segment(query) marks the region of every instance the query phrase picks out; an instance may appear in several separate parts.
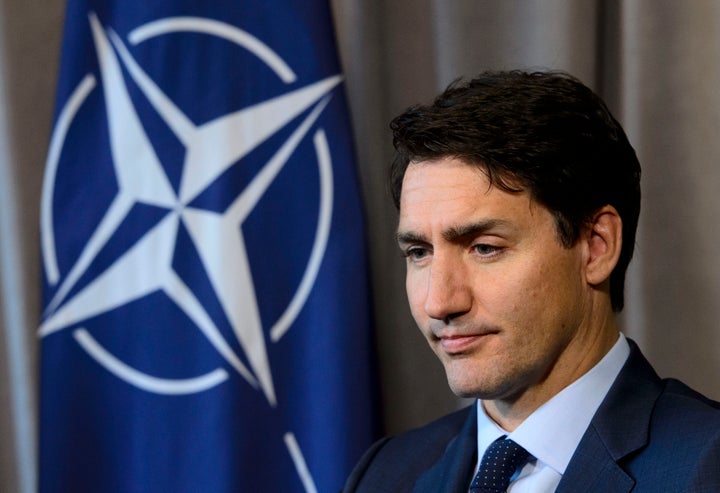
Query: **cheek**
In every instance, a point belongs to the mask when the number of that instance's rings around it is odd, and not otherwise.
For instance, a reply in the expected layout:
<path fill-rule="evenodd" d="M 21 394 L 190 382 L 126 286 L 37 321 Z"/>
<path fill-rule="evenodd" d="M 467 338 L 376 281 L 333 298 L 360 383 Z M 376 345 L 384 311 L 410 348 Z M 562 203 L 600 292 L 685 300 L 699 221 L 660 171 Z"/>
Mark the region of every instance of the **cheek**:
<path fill-rule="evenodd" d="M 514 317 L 514 322 L 521 330 L 517 336 L 539 345 L 558 339 L 565 339 L 572 331 L 579 321 L 579 310 L 583 307 L 581 279 L 577 269 L 572 263 L 572 259 L 567 257 L 559 257 L 559 261 L 539 262 L 526 271 L 526 275 L 519 279 L 514 279 L 515 293 L 512 306 L 508 307 L 508 315 Z"/>
<path fill-rule="evenodd" d="M 537 261 L 529 261 L 510 271 L 506 270 L 499 275 L 487 280 L 489 289 L 485 289 L 482 304 L 499 319 L 499 324 L 512 330 L 514 339 L 528 341 L 543 337 L 542 333 L 557 322 L 566 301 L 564 297 L 567 281 L 559 277 L 555 266 Z"/>
<path fill-rule="evenodd" d="M 530 262 L 526 263 L 517 265 L 514 269 L 504 269 L 499 271 L 491 276 L 486 276 L 476 292 L 481 299 L 482 304 L 490 310 L 500 310 L 512 319 L 513 314 L 521 315 L 532 307 L 542 302 L 547 293 L 548 285 L 547 281 L 548 277 L 544 268 Z"/>

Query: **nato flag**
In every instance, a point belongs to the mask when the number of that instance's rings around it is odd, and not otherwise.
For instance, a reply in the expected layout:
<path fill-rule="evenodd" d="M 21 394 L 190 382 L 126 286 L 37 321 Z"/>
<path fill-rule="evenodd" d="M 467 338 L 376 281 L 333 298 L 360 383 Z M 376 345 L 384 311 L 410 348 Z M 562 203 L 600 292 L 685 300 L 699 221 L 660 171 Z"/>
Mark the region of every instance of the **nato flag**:
<path fill-rule="evenodd" d="M 41 492 L 293 492 L 338 491 L 355 461 L 376 435 L 372 347 L 363 217 L 353 160 L 353 151 L 329 8 L 325 0 L 68 0 L 54 130 L 48 156 L 41 208 L 44 311 L 39 333 L 42 343 L 40 476 Z"/>

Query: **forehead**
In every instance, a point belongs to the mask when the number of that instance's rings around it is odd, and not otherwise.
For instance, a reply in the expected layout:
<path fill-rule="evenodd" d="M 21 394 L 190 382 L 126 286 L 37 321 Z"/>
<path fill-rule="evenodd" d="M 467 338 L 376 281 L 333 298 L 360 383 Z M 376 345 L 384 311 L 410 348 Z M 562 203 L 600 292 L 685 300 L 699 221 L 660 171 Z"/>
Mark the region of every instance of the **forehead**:
<path fill-rule="evenodd" d="M 539 209 L 546 209 L 534 201 L 526 192 L 509 192 L 492 185 L 485 172 L 481 167 L 453 158 L 447 157 L 431 161 L 413 162 L 408 166 L 403 180 L 400 207 L 400 228 L 416 227 L 423 223 L 453 223 L 481 219 L 521 219 L 532 220 Z"/>

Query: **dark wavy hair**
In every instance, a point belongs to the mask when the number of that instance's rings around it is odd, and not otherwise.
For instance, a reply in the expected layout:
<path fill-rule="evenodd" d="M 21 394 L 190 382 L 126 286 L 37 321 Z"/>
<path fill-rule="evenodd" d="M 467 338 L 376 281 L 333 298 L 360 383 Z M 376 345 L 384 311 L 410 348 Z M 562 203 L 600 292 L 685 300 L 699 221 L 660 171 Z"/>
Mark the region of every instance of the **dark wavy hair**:
<path fill-rule="evenodd" d="M 509 192 L 525 191 L 554 215 L 560 241 L 568 249 L 575 244 L 582 229 L 605 204 L 615 207 L 622 220 L 623 243 L 618 263 L 610 277 L 610 293 L 613 310 L 619 313 L 623 309 L 625 274 L 633 253 L 640 206 L 640 163 L 622 128 L 599 97 L 576 78 L 561 72 L 509 72 L 486 72 L 471 80 L 455 80 L 431 105 L 411 107 L 391 122 L 396 153 L 391 170 L 390 184 L 395 205 L 399 208 L 403 177 L 410 163 L 449 157 L 457 158 L 482 169 L 494 186 Z"/>

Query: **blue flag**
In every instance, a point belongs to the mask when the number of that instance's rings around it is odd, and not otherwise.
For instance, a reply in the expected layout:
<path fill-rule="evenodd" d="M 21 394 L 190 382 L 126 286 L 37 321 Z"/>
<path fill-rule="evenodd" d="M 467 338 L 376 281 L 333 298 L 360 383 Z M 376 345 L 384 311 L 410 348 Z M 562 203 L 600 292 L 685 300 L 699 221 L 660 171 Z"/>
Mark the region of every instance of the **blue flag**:
<path fill-rule="evenodd" d="M 349 470 L 376 435 L 372 345 L 363 219 L 329 7 L 325 0 L 68 1 L 55 124 L 49 152 L 41 205 L 44 311 L 39 333 L 42 343 L 40 478 L 41 492 L 319 492 L 340 490 Z"/>

